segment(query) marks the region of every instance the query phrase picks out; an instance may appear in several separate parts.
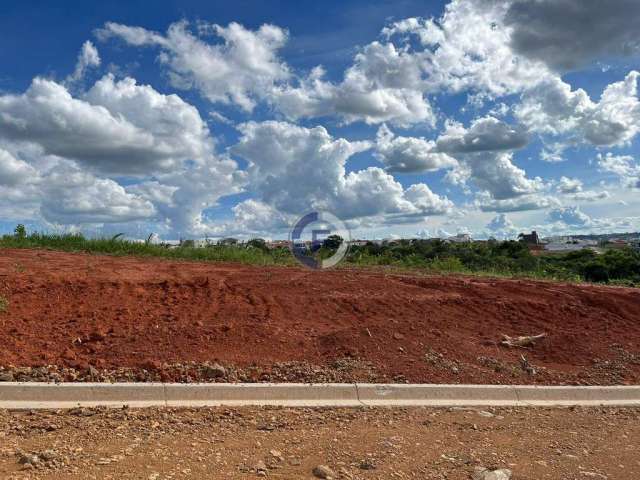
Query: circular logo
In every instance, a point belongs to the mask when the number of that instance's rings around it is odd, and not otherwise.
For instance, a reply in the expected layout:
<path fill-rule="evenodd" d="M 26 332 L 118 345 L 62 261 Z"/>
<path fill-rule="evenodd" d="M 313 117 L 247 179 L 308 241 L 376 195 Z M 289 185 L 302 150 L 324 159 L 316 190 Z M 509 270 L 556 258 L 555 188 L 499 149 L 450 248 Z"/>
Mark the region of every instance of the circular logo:
<path fill-rule="evenodd" d="M 345 256 L 348 250 L 351 239 L 350 231 L 342 221 L 332 214 L 321 211 L 314 211 L 302 216 L 296 223 L 290 233 L 289 244 L 290 249 L 295 258 L 302 264 L 313 269 L 323 269 L 330 268 L 338 264 Z"/>

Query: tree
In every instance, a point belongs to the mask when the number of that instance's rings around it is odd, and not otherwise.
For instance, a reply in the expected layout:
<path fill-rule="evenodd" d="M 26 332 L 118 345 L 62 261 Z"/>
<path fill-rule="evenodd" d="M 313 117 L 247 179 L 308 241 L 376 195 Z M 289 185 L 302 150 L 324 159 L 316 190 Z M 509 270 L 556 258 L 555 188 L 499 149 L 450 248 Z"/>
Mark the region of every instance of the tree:
<path fill-rule="evenodd" d="M 258 249 L 264 251 L 268 250 L 268 248 L 264 239 L 260 238 L 253 238 L 247 242 L 247 247 L 250 247 Z"/>
<path fill-rule="evenodd" d="M 338 235 L 329 235 L 323 242 L 322 246 L 327 249 L 333 250 L 337 250 L 343 242 L 343 238 Z"/>
<path fill-rule="evenodd" d="M 15 235 L 18 239 L 22 239 L 26 238 L 26 229 L 24 225 L 23 224 L 19 224 L 15 227 L 14 231 Z"/>

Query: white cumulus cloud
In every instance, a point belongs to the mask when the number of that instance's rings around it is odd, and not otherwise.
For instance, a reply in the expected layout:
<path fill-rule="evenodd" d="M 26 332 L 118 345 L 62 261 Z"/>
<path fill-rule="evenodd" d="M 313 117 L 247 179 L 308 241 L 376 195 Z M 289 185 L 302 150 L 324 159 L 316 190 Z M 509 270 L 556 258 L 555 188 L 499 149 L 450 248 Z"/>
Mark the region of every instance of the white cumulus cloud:
<path fill-rule="evenodd" d="M 560 180 L 558 182 L 557 188 L 559 192 L 564 193 L 577 193 L 582 191 L 583 185 L 582 181 L 576 178 L 569 178 L 565 176 L 561 176 Z"/>
<path fill-rule="evenodd" d="M 286 43 L 288 35 L 287 31 L 274 25 L 266 24 L 254 31 L 234 22 L 225 27 L 217 24 L 200 24 L 200 30 L 218 38 L 218 43 L 208 42 L 203 38 L 192 33 L 187 22 L 183 21 L 172 24 L 165 35 L 143 29 L 109 22 L 97 31 L 98 38 L 105 40 L 110 37 L 117 37 L 134 46 L 158 46 L 162 52 L 159 57 L 160 62 L 168 68 L 170 81 L 174 87 L 183 89 L 196 88 L 210 101 L 236 105 L 249 112 L 254 108 L 256 101 L 264 98 L 277 82 L 286 80 L 290 74 L 287 65 L 278 58 L 278 51 Z"/>
<path fill-rule="evenodd" d="M 560 207 L 553 209 L 548 212 L 548 220 L 551 222 L 559 222 L 569 226 L 587 227 L 593 224 L 593 221 L 590 216 L 581 211 L 579 207 L 575 206 L 569 206 L 567 207 Z"/>
<path fill-rule="evenodd" d="M 239 127 L 242 134 L 240 141 L 232 148 L 232 153 L 248 161 L 248 184 L 251 191 L 256 192 L 260 200 L 284 213 L 297 214 L 314 209 L 327 210 L 344 219 L 375 216 L 386 214 L 401 217 L 422 217 L 446 212 L 452 205 L 448 199 L 436 195 L 424 184 L 412 185 L 406 190 L 389 174 L 377 167 L 346 173 L 345 165 L 348 158 L 371 147 L 368 142 L 351 142 L 341 138 L 335 139 L 323 127 L 307 128 L 284 122 L 248 122 Z"/>
<path fill-rule="evenodd" d="M 470 127 L 466 129 L 458 124 L 450 124 L 447 129 L 437 140 L 437 146 L 440 151 L 452 153 L 468 153 L 488 151 L 498 151 L 520 149 L 528 143 L 527 133 L 521 128 L 515 127 L 493 117 L 488 116 L 474 120 Z"/>
<path fill-rule="evenodd" d="M 513 150 L 523 147 L 528 142 L 526 133 L 492 117 L 485 117 L 474 120 L 468 128 L 454 122 L 449 122 L 446 129 L 438 138 L 436 142 L 439 151 L 449 154 L 457 159 L 459 164 L 446 175 L 451 183 L 465 186 L 469 180 L 485 195 L 482 202 L 486 208 L 499 202 L 510 201 L 521 196 L 534 194 L 541 191 L 546 186 L 540 177 L 528 178 L 525 171 L 513 163 Z M 534 205 L 530 202 L 518 203 L 519 206 Z"/>
<path fill-rule="evenodd" d="M 386 125 L 382 125 L 378 130 L 376 138 L 375 151 L 376 158 L 382 162 L 388 172 L 417 172 L 434 171 L 454 166 L 458 163 L 454 158 L 445 153 L 438 151 L 434 141 L 415 137 L 396 136 Z"/>
<path fill-rule="evenodd" d="M 211 141 L 208 129 L 195 108 L 174 95 L 162 95 L 149 86 L 138 85 L 131 77 L 117 82 L 110 74 L 96 83 L 82 98 L 75 98 L 62 84 L 36 77 L 25 94 L 0 96 L 0 138 L 39 145 L 45 153 L 75 160 L 97 171 L 113 174 L 147 174 L 174 169 L 188 159 L 197 161 L 211 152 Z"/>
<path fill-rule="evenodd" d="M 83 79 L 88 68 L 93 67 L 97 67 L 102 63 L 97 49 L 91 41 L 85 41 L 78 56 L 78 58 L 74 72 L 66 78 L 67 83 L 71 83 L 78 82 Z"/>
<path fill-rule="evenodd" d="M 398 49 L 390 43 L 373 42 L 365 47 L 355 57 L 353 65 L 345 71 L 343 80 L 339 83 L 333 83 L 324 79 L 324 70 L 320 67 L 316 68 L 296 86 L 290 84 L 284 85 L 274 91 L 272 102 L 290 119 L 310 117 L 337 116 L 347 123 L 362 121 L 369 124 L 388 122 L 396 125 L 405 126 L 420 122 L 432 127 L 435 125 L 436 117 L 429 101 L 424 93 L 423 70 L 420 64 L 412 54 L 403 49 Z"/>
<path fill-rule="evenodd" d="M 154 206 L 149 202 L 136 195 L 127 192 L 124 187 L 110 179 L 96 177 L 73 166 L 62 166 L 54 169 L 42 177 L 41 184 L 43 200 L 41 206 L 41 213 L 45 220 L 51 223 L 66 224 L 103 223 L 125 222 L 149 219 L 155 214 Z"/>
<path fill-rule="evenodd" d="M 586 142 L 598 146 L 622 145 L 631 141 L 640 131 L 640 101 L 638 97 L 637 82 L 640 75 L 637 71 L 631 71 L 623 81 L 612 83 L 605 88 L 598 102 L 594 102 L 583 89 L 571 90 L 570 85 L 558 78 L 551 78 L 524 94 L 522 102 L 515 107 L 515 117 L 531 130 L 544 134 L 568 136 L 573 142 Z"/>
<path fill-rule="evenodd" d="M 9 152 L 1 148 L 0 149 L 0 185 L 5 186 L 14 186 L 26 183 L 37 175 L 36 171 L 32 166 L 25 162 L 16 158 Z"/>
<path fill-rule="evenodd" d="M 630 155 L 615 155 L 610 152 L 606 154 L 598 154 L 597 159 L 598 165 L 601 171 L 611 173 L 617 176 L 623 185 L 632 188 L 640 188 L 640 163 L 636 161 L 634 157 Z"/>

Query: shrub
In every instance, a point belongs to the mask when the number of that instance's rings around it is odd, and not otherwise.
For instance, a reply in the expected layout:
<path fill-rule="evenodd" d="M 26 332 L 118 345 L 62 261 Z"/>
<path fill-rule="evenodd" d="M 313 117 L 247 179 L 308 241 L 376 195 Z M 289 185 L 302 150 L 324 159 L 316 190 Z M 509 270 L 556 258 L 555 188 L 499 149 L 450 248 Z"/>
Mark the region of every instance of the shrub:
<path fill-rule="evenodd" d="M 268 252 L 268 248 L 264 239 L 260 238 L 253 238 L 247 242 L 247 247 L 255 248 L 264 252 Z"/>
<path fill-rule="evenodd" d="M 435 271 L 440 272 L 448 272 L 453 273 L 458 272 L 462 272 L 467 271 L 460 259 L 456 257 L 446 257 L 444 258 L 437 258 L 433 260 L 429 264 L 429 268 Z"/>
<path fill-rule="evenodd" d="M 585 280 L 592 282 L 603 283 L 608 283 L 609 279 L 609 273 L 607 269 L 604 265 L 597 263 L 590 263 L 585 266 L 584 271 L 584 276 Z"/>

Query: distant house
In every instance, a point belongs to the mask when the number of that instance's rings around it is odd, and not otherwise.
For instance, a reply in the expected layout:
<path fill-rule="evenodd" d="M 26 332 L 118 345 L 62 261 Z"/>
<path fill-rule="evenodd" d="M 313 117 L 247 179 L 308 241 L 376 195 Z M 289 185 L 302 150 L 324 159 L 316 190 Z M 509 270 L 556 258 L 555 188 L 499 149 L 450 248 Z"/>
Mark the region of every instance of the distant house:
<path fill-rule="evenodd" d="M 605 244 L 605 248 L 614 249 L 622 249 L 626 248 L 630 246 L 630 243 L 624 240 L 620 239 L 611 239 Z"/>
<path fill-rule="evenodd" d="M 217 244 L 220 245 L 229 246 L 233 246 L 238 244 L 239 243 L 238 239 L 231 237 L 227 237 L 229 238 L 225 238 L 218 240 Z"/>
<path fill-rule="evenodd" d="M 287 240 L 274 240 L 266 242 L 266 244 L 269 249 L 284 248 L 288 248 L 290 244 L 291 243 Z"/>
<path fill-rule="evenodd" d="M 179 247 L 181 244 L 181 240 L 162 240 L 159 244 L 160 246 L 171 249 Z"/>
<path fill-rule="evenodd" d="M 519 241 L 527 244 L 528 245 L 538 245 L 541 243 L 538 235 L 536 231 L 535 230 L 530 233 L 531 234 L 520 233 L 518 236 Z"/>
<path fill-rule="evenodd" d="M 468 243 L 472 242 L 472 239 L 470 235 L 466 233 L 459 233 L 459 234 L 447 238 L 445 241 L 455 243 Z"/>
<path fill-rule="evenodd" d="M 202 248 L 214 245 L 213 241 L 207 238 L 203 239 L 195 239 L 194 242 L 194 247 L 198 248 Z"/>
<path fill-rule="evenodd" d="M 566 252 L 577 251 L 585 249 L 591 249 L 596 250 L 598 243 L 596 240 L 584 239 L 574 239 L 571 237 L 556 237 L 554 238 L 550 238 L 544 246 L 544 250 L 551 252 Z"/>
<path fill-rule="evenodd" d="M 366 246 L 369 242 L 366 240 L 353 240 L 348 243 L 352 246 Z"/>

